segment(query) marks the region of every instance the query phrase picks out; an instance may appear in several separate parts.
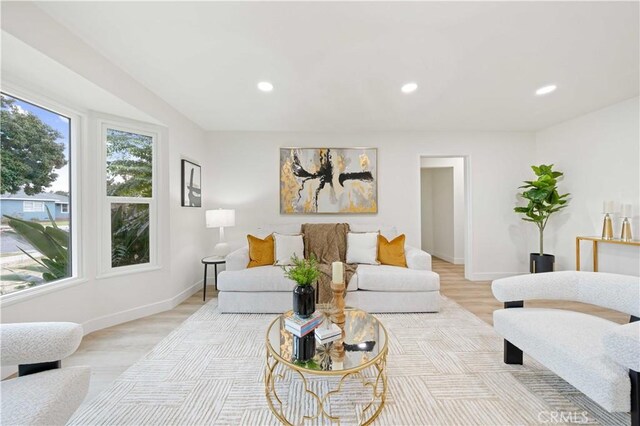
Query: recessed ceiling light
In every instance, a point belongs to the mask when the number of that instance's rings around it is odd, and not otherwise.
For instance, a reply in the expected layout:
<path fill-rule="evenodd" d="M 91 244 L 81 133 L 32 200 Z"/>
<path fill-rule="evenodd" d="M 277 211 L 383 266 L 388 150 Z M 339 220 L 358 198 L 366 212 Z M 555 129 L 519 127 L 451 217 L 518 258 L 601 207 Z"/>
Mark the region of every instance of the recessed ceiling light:
<path fill-rule="evenodd" d="M 418 86 L 417 83 L 413 82 L 410 82 L 405 84 L 401 87 L 401 91 L 404 93 L 411 93 L 417 90 Z"/>
<path fill-rule="evenodd" d="M 551 93 L 557 89 L 557 86 L 555 85 L 546 85 L 548 86 L 544 86 L 536 90 L 535 94 L 539 96 L 544 95 Z"/>
<path fill-rule="evenodd" d="M 270 92 L 272 91 L 274 87 L 272 83 L 266 81 L 262 81 L 257 84 L 258 89 L 261 91 L 266 92 Z"/>

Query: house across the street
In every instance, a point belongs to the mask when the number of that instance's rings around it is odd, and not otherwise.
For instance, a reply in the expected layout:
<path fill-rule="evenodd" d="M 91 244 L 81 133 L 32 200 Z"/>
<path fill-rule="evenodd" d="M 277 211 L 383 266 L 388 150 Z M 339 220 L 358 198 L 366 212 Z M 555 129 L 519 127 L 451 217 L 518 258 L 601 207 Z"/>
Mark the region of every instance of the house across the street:
<path fill-rule="evenodd" d="M 33 220 L 44 221 L 48 220 L 47 206 L 55 220 L 69 220 L 69 196 L 52 193 L 42 193 L 34 195 L 27 195 L 22 190 L 15 194 L 0 194 L 0 213 L 2 216 L 7 215 L 27 220 Z"/>

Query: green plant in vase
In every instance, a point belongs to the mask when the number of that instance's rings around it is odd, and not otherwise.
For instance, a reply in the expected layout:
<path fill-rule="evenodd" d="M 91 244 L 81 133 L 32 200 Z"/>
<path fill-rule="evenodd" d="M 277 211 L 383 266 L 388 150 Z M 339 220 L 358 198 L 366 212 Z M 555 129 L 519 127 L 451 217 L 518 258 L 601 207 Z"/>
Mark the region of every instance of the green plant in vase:
<path fill-rule="evenodd" d="M 295 254 L 291 259 L 292 265 L 287 267 L 283 267 L 285 276 L 297 283 L 293 291 L 293 310 L 296 315 L 301 318 L 309 318 L 315 311 L 315 290 L 313 286 L 320 274 L 317 259 L 312 254 L 308 259 L 298 258 Z"/>
<path fill-rule="evenodd" d="M 563 176 L 563 172 L 553 171 L 553 164 L 549 165 L 531 166 L 531 167 L 538 179 L 531 181 L 524 181 L 525 185 L 518 187 L 525 190 L 517 195 L 519 195 L 528 202 L 527 206 L 515 206 L 514 212 L 525 215 L 522 220 L 533 223 L 538 227 L 539 233 L 539 253 L 530 253 L 530 264 L 531 272 L 548 272 L 553 271 L 553 267 L 555 256 L 544 253 L 544 231 L 550 216 L 568 206 L 568 201 L 569 193 L 559 194 L 557 185 L 558 179 Z"/>

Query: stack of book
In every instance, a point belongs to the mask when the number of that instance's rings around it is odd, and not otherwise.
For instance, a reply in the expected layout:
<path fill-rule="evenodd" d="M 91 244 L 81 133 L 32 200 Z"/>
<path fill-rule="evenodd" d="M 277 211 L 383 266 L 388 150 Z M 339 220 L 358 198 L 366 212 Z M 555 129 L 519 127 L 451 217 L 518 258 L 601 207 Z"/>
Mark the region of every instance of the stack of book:
<path fill-rule="evenodd" d="M 298 337 L 302 337 L 308 334 L 318 327 L 323 321 L 324 317 L 322 313 L 316 310 L 309 318 L 304 319 L 297 316 L 295 314 L 290 316 L 285 319 L 285 329 L 291 333 Z"/>
<path fill-rule="evenodd" d="M 329 327 L 324 325 L 315 329 L 315 336 L 318 343 L 322 344 L 326 344 L 336 340 L 340 339 L 342 335 L 342 331 L 335 323 L 330 323 Z"/>

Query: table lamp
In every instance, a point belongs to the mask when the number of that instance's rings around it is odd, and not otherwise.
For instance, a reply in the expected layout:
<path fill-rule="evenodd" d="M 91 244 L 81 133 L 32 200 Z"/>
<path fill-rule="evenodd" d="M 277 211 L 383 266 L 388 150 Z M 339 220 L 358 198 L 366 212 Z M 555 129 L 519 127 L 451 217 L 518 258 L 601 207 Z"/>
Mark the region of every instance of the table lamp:
<path fill-rule="evenodd" d="M 218 209 L 214 210 L 206 210 L 206 228 L 219 228 L 219 241 L 214 248 L 214 254 L 223 257 L 229 253 L 229 245 L 225 242 L 224 231 L 224 227 L 235 226 L 235 210 L 231 209 Z"/>

